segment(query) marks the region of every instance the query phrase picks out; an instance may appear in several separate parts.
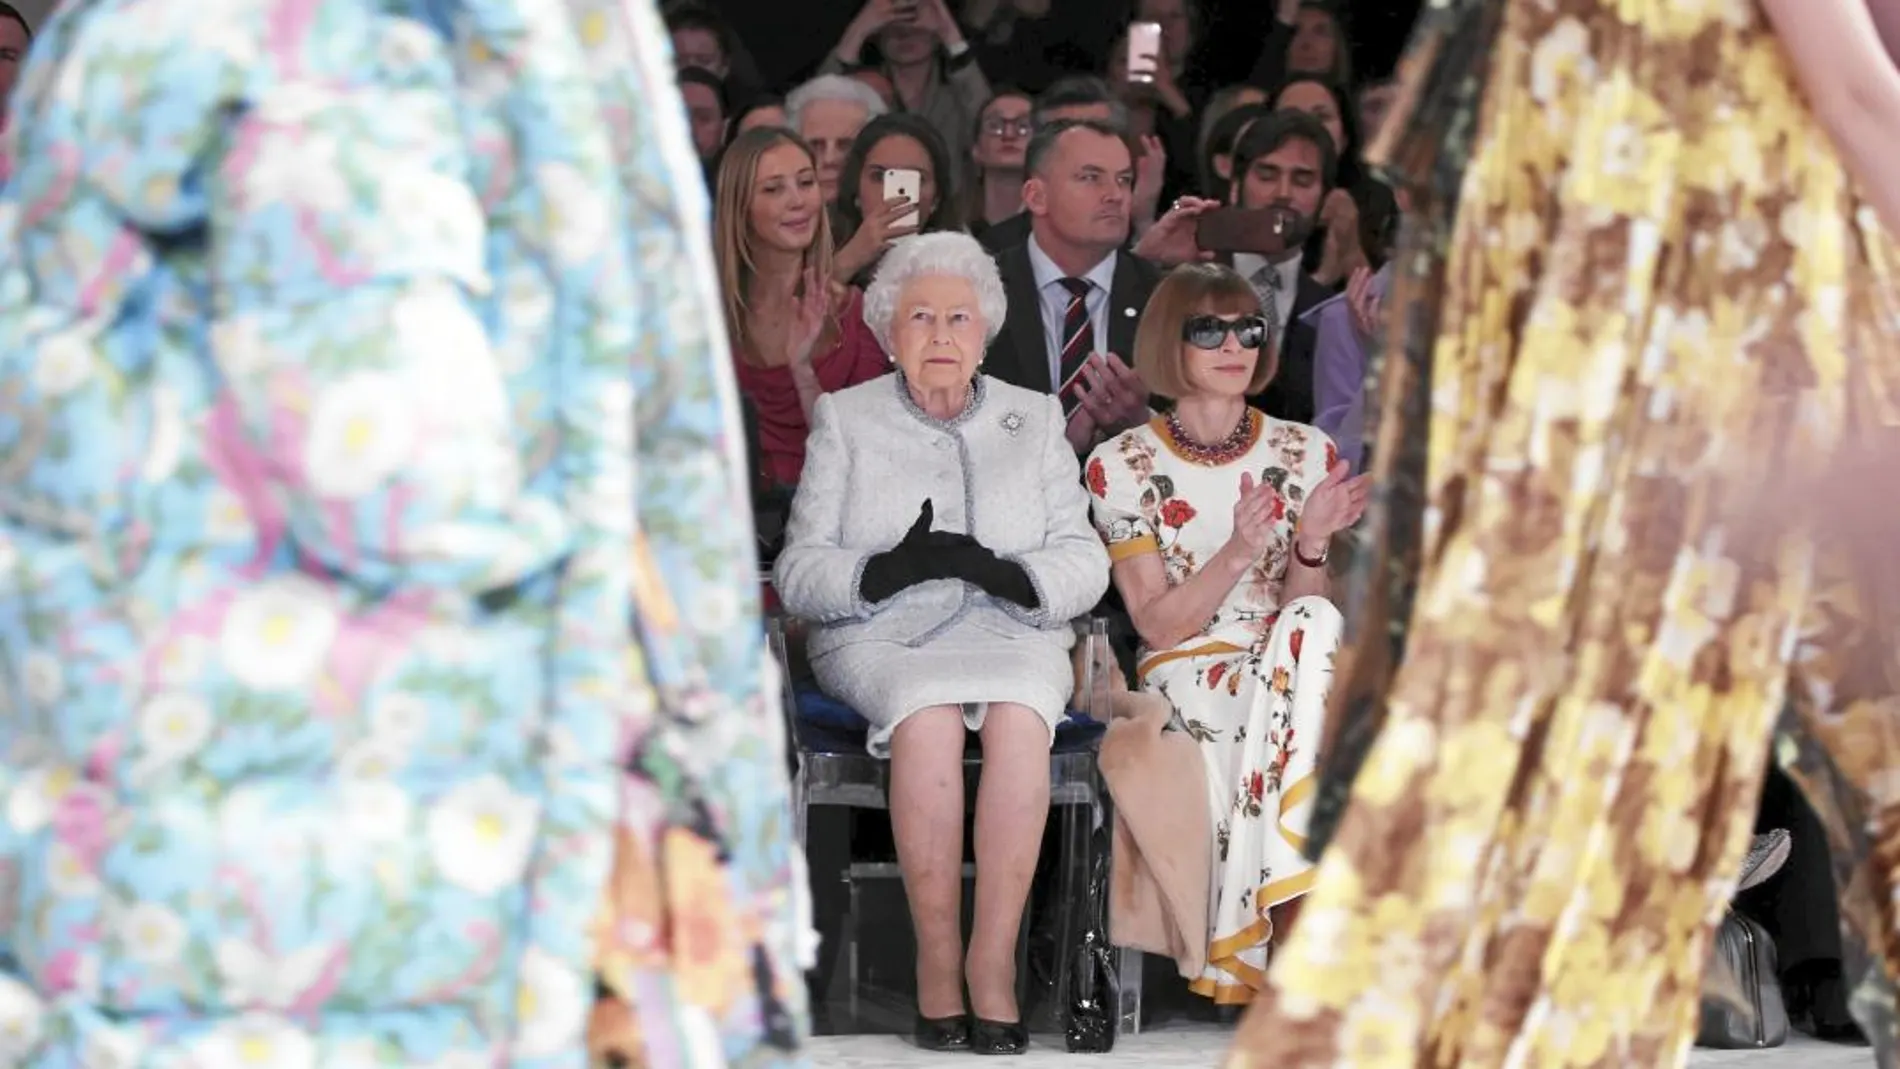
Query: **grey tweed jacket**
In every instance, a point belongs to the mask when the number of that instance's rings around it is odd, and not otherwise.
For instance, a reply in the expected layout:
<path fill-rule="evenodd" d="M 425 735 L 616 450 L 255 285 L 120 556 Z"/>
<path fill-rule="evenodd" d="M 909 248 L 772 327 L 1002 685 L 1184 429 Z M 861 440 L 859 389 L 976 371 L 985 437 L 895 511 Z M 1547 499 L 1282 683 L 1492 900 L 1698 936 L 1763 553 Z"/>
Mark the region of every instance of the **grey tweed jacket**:
<path fill-rule="evenodd" d="M 971 404 L 949 422 L 936 421 L 915 404 L 900 375 L 893 374 L 819 398 L 807 447 L 806 460 L 775 574 L 776 592 L 789 613 L 818 623 L 810 642 L 813 656 L 864 641 L 893 641 L 915 647 L 961 623 L 974 624 L 1004 639 L 1036 633 L 1069 632 L 1069 621 L 1095 606 L 1109 582 L 1109 559 L 1089 520 L 1089 504 L 1057 399 L 978 375 Z M 935 529 L 970 534 L 989 549 L 1024 566 L 1040 598 L 1039 608 L 1027 611 L 959 581 L 932 581 L 915 586 L 873 607 L 859 596 L 859 583 L 868 557 L 898 544 L 915 520 L 926 497 L 934 503 Z"/>

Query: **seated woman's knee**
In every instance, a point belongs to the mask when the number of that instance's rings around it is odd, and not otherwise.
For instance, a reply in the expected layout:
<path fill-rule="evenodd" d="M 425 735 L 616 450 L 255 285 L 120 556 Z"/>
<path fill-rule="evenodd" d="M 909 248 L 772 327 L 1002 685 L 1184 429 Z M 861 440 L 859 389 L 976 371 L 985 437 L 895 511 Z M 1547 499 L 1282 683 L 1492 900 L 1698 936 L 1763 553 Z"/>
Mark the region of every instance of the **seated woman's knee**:
<path fill-rule="evenodd" d="M 1053 728 L 1042 714 L 1027 705 L 1009 702 L 1000 702 L 991 704 L 985 714 L 980 734 L 986 746 L 994 742 L 1023 747 L 1034 745 L 1046 750 L 1053 742 Z"/>
<path fill-rule="evenodd" d="M 894 750 L 926 741 L 937 749 L 952 741 L 957 744 L 955 750 L 960 753 L 965 724 L 961 709 L 955 705 L 937 705 L 917 710 L 907 716 L 895 726 L 890 736 Z"/>

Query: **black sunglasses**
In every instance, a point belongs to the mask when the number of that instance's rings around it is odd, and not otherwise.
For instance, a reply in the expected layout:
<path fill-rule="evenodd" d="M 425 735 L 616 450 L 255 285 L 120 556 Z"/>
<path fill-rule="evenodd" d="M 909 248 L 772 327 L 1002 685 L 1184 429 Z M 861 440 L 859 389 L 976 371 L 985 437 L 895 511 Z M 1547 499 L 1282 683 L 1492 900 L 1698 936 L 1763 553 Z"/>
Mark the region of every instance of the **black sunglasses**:
<path fill-rule="evenodd" d="M 1261 316 L 1246 316 L 1231 321 L 1210 315 L 1197 315 L 1187 319 L 1183 326 L 1182 337 L 1187 343 L 1204 350 L 1215 350 L 1221 347 L 1230 331 L 1243 349 L 1259 349 L 1267 338 L 1267 322 Z"/>

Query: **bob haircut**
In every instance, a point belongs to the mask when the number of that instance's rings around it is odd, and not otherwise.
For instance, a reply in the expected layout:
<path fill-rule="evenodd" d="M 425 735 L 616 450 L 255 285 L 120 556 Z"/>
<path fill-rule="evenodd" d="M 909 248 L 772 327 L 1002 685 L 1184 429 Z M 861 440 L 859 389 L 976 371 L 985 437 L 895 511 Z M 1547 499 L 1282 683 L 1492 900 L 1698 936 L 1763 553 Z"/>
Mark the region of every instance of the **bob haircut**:
<path fill-rule="evenodd" d="M 1003 328 L 1007 312 L 1007 297 L 994 259 L 976 239 L 958 231 L 938 231 L 901 238 L 883 255 L 863 296 L 862 318 L 886 354 L 896 358 L 890 339 L 904 285 L 916 278 L 933 275 L 962 277 L 973 286 L 984 325 L 986 350 Z"/>
<path fill-rule="evenodd" d="M 1194 390 L 1187 380 L 1182 353 L 1185 344 L 1182 334 L 1186 321 L 1194 315 L 1243 316 L 1260 314 L 1260 299 L 1248 281 L 1228 266 L 1210 263 L 1195 263 L 1175 268 L 1154 290 L 1140 318 L 1134 344 L 1134 369 L 1151 393 L 1177 401 Z M 1259 394 L 1277 373 L 1278 352 L 1263 346 L 1247 394 Z"/>

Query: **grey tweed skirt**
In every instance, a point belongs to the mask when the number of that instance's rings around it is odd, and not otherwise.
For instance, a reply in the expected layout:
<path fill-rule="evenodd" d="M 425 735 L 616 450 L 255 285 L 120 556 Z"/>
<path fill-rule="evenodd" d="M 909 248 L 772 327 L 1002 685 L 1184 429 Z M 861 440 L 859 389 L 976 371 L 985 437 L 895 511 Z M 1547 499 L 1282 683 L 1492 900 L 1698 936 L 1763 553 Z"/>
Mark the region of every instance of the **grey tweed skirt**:
<path fill-rule="evenodd" d="M 990 703 L 1012 703 L 1028 707 L 1042 717 L 1053 735 L 1073 690 L 1073 671 L 1069 654 L 1074 639 L 1066 630 L 1005 638 L 964 620 L 916 648 L 892 641 L 866 641 L 847 645 L 812 659 L 816 680 L 826 693 L 852 707 L 871 724 L 867 747 L 874 756 L 888 757 L 890 735 L 904 719 L 920 710 L 945 705 L 961 706 L 967 728 L 979 731 Z"/>

